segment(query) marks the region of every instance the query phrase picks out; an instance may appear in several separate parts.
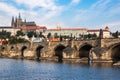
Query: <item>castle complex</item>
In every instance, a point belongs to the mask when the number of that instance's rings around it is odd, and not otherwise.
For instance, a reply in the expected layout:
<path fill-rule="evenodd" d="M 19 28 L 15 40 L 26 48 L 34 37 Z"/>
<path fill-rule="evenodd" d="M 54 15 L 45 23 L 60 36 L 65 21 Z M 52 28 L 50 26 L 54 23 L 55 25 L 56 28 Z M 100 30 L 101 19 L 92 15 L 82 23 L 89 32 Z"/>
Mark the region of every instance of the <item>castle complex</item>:
<path fill-rule="evenodd" d="M 76 38 L 80 36 L 80 35 L 95 34 L 96 34 L 98 38 L 100 30 L 100 29 L 88 30 L 90 29 L 84 28 L 63 28 L 59 27 L 55 28 L 47 29 L 46 26 L 41 26 L 35 25 L 37 24 L 33 21 L 31 21 L 29 22 L 25 20 L 27 19 L 23 20 L 22 19 L 22 18 L 20 14 L 20 12 L 18 17 L 12 17 L 11 24 L 11 26 L 2 26 L 0 27 L 0 31 L 5 30 L 12 33 L 11 34 L 11 35 L 15 35 L 18 30 L 20 30 L 24 32 L 25 33 L 29 32 L 30 31 L 43 32 L 46 37 L 47 37 L 48 34 L 51 33 L 51 35 L 53 38 L 56 33 L 59 37 L 61 35 L 63 36 L 76 37 Z M 103 38 L 110 38 L 110 33 L 108 25 L 107 27 L 106 25 L 105 29 L 102 29 L 103 31 Z"/>
<path fill-rule="evenodd" d="M 12 17 L 11 26 L 11 27 L 16 28 L 21 28 L 23 26 L 36 26 L 36 23 L 34 21 L 30 22 L 26 22 L 26 19 L 23 21 L 21 17 L 20 12 L 18 18 L 16 18 Z"/>

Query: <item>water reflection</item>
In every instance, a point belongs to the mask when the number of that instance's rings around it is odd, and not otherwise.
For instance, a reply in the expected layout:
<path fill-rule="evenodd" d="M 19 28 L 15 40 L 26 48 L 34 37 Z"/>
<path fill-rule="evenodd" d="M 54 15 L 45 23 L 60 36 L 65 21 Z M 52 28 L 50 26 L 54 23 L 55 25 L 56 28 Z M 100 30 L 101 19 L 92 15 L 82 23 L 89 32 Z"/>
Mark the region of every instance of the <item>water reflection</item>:
<path fill-rule="evenodd" d="M 120 75 L 120 68 L 112 67 L 110 63 L 101 63 L 103 64 L 98 63 L 94 63 L 90 65 L 89 65 L 85 63 L 76 64 L 68 63 L 63 63 L 47 62 L 41 62 L 25 60 L 21 60 L 5 59 L 0 59 L 0 80 L 88 80 L 86 79 L 91 80 L 119 80 L 120 78 L 119 73 Z"/>

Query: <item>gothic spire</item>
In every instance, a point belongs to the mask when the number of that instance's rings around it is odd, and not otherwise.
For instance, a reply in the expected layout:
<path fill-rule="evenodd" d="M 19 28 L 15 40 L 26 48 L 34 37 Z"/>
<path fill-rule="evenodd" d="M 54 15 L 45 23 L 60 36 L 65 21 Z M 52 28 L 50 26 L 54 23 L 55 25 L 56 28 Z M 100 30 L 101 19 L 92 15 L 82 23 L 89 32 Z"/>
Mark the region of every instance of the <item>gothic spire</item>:
<path fill-rule="evenodd" d="M 12 17 L 11 26 L 12 27 L 14 27 L 14 17 Z"/>
<path fill-rule="evenodd" d="M 21 15 L 19 11 L 18 21 L 19 20 L 21 20 Z"/>

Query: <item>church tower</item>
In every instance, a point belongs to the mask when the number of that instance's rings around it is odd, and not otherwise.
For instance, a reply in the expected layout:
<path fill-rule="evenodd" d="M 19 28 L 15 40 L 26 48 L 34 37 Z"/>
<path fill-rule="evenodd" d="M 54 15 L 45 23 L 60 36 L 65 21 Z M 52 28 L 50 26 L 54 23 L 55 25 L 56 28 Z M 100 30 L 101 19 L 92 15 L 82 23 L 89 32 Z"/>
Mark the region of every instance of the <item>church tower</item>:
<path fill-rule="evenodd" d="M 19 15 L 16 22 L 17 22 L 17 26 L 15 27 L 20 28 L 22 24 L 22 19 L 20 13 L 19 14 Z"/>
<path fill-rule="evenodd" d="M 14 17 L 12 17 L 11 26 L 13 29 L 15 26 Z"/>
<path fill-rule="evenodd" d="M 13 17 L 12 16 L 11 27 L 16 28 L 20 28 L 22 25 L 22 19 L 20 14 L 19 12 L 19 16 L 15 18 Z"/>

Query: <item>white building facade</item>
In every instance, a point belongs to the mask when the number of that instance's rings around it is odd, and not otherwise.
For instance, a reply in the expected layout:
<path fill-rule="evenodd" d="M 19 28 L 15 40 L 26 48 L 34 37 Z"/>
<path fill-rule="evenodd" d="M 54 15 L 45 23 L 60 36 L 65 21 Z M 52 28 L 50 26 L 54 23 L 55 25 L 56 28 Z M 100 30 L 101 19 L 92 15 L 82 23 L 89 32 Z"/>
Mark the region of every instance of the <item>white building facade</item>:
<path fill-rule="evenodd" d="M 3 31 L 11 32 L 12 37 L 13 36 L 17 34 L 15 33 L 21 29 L 18 28 L 14 28 L 7 26 L 8 27 L 1 26 L 0 29 L 0 31 L 5 30 Z"/>
<path fill-rule="evenodd" d="M 48 29 L 45 34 L 47 36 L 50 32 L 51 34 L 51 35 L 53 38 L 56 33 L 57 33 L 58 36 L 61 36 L 59 35 L 63 36 L 76 37 L 76 38 L 80 36 L 81 34 L 85 34 L 83 35 L 87 34 L 87 29 L 85 28 L 55 28 L 53 29 Z"/>
<path fill-rule="evenodd" d="M 102 29 L 103 33 L 103 38 L 110 38 L 111 37 L 109 29 L 108 25 L 107 27 L 106 25 L 105 29 Z M 90 30 L 86 31 L 89 33 L 86 34 L 96 34 L 97 36 L 98 37 L 99 37 L 100 31 L 100 29 L 93 29 L 95 30 Z"/>

